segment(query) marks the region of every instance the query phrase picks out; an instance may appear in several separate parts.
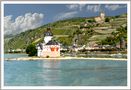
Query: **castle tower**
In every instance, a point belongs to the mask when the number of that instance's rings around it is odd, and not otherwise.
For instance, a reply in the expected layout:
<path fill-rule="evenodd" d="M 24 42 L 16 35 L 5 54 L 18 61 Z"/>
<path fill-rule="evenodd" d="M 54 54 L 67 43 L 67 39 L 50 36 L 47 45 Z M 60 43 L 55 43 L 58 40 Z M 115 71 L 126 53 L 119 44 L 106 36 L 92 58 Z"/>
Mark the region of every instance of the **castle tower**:
<path fill-rule="evenodd" d="M 101 19 L 104 20 L 105 20 L 105 14 L 106 13 L 102 12 L 100 14 Z"/>
<path fill-rule="evenodd" d="M 94 18 L 97 23 L 101 23 L 105 22 L 105 14 L 102 10 L 99 15 L 100 16 L 98 16 Z"/>
<path fill-rule="evenodd" d="M 52 33 L 50 28 L 47 28 L 47 30 L 44 34 L 44 41 L 46 45 L 53 37 L 53 33 Z"/>
<path fill-rule="evenodd" d="M 125 41 L 123 37 L 121 37 L 120 42 L 120 48 L 123 49 L 124 49 L 126 45 L 125 46 Z"/>

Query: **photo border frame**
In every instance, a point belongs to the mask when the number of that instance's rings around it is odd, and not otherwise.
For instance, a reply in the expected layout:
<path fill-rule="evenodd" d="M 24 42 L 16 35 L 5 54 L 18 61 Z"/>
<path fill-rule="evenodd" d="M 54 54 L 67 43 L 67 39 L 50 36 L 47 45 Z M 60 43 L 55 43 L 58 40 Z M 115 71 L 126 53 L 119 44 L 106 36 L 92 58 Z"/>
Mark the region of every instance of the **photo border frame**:
<path fill-rule="evenodd" d="M 121 1 L 100 1 L 97 0 L 93 1 L 51 1 L 53 2 L 49 1 L 2 1 L 1 4 L 1 8 L 2 6 L 1 11 L 1 82 L 2 80 L 1 84 L 1 88 L 4 89 L 14 89 L 12 90 L 17 89 L 17 90 L 20 89 L 130 89 L 130 29 L 131 31 L 130 24 L 130 1 L 126 0 L 125 2 Z M 4 5 L 7 4 L 127 4 L 127 18 L 128 34 L 127 32 L 128 36 L 128 48 L 127 52 L 128 50 L 127 57 L 128 55 L 127 62 L 127 86 L 4 86 L 4 32 L 3 34 L 4 30 L 4 22 L 3 24 L 4 18 Z M 99 2 L 96 2 L 97 1 Z"/>

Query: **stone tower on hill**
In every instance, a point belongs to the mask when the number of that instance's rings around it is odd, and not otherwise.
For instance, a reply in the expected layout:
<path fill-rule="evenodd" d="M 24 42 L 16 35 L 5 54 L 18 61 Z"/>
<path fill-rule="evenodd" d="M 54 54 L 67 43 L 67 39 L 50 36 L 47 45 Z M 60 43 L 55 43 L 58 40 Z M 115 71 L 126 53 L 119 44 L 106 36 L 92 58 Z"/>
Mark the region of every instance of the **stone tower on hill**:
<path fill-rule="evenodd" d="M 105 13 L 104 12 L 100 12 L 100 15 L 96 17 L 95 16 L 95 21 L 98 23 L 104 23 L 105 21 Z"/>

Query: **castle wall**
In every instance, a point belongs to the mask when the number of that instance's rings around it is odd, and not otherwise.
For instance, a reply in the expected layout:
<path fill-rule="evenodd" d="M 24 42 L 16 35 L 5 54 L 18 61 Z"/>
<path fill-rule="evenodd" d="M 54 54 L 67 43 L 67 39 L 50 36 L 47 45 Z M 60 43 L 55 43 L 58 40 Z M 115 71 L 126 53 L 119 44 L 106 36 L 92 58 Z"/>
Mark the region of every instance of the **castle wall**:
<path fill-rule="evenodd" d="M 41 58 L 42 57 L 60 57 L 60 46 L 58 45 L 43 45 L 43 49 L 41 51 L 39 48 L 38 53 Z"/>

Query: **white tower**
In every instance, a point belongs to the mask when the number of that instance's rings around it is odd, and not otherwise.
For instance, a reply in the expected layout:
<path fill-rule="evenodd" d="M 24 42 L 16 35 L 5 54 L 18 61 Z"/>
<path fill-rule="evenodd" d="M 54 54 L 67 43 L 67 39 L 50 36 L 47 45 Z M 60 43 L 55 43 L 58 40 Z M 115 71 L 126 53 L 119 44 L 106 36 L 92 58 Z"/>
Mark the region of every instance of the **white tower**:
<path fill-rule="evenodd" d="M 44 33 L 44 41 L 46 45 L 53 37 L 53 35 L 51 31 L 50 32 L 50 28 L 47 28 L 47 32 Z"/>
<path fill-rule="evenodd" d="M 47 43 L 52 39 L 52 36 L 45 36 L 44 38 L 44 42 Z"/>

